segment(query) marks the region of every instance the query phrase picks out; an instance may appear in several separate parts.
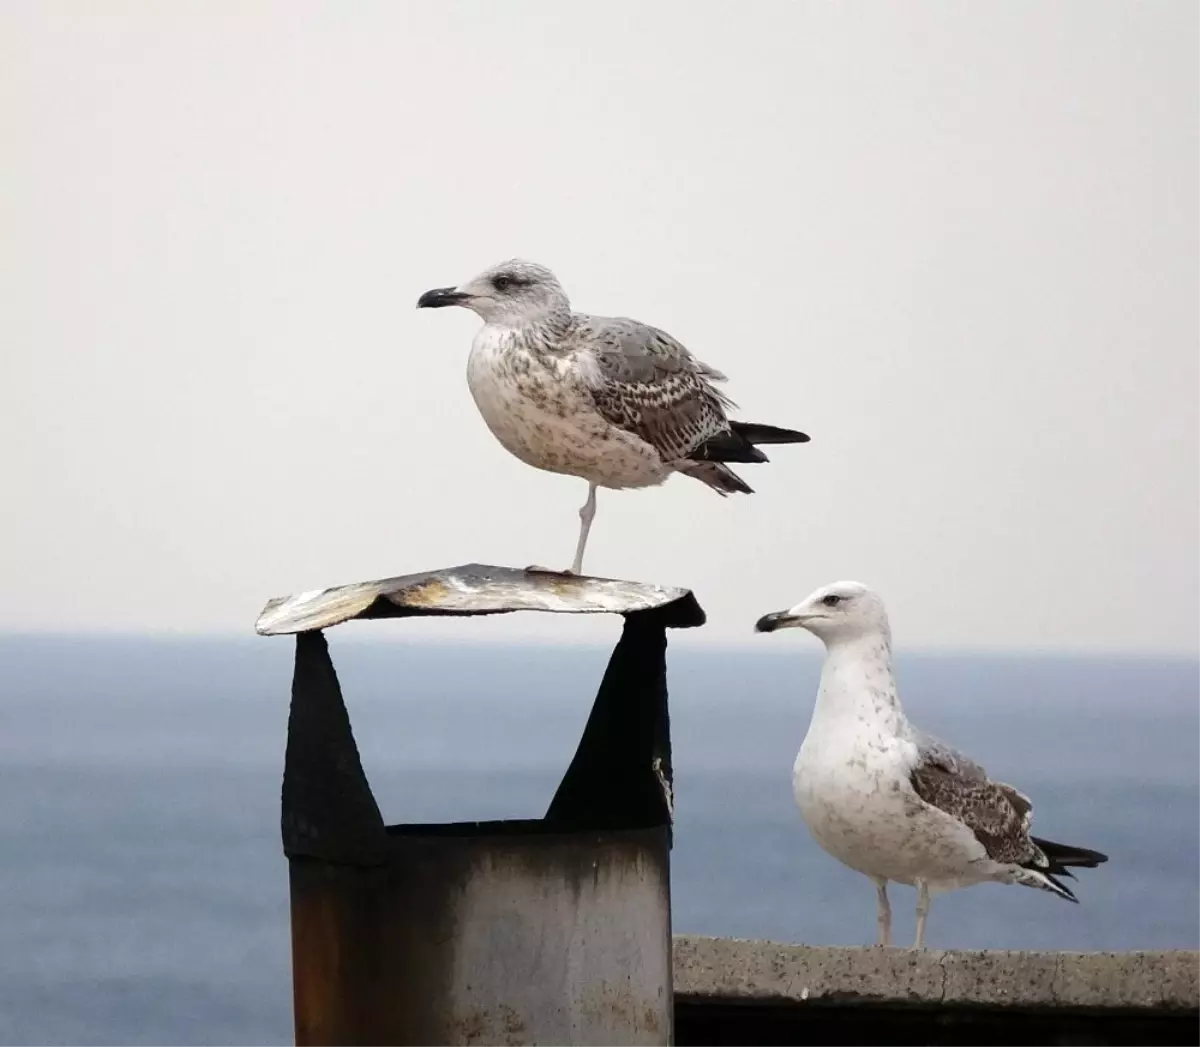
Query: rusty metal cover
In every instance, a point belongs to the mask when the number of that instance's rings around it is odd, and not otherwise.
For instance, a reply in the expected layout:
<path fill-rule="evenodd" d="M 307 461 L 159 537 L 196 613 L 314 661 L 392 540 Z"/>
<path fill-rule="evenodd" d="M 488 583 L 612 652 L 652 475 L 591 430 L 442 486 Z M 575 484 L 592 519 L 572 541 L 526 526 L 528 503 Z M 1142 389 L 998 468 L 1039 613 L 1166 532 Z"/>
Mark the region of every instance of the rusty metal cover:
<path fill-rule="evenodd" d="M 661 609 L 666 616 L 665 624 L 676 628 L 704 625 L 705 615 L 690 590 L 639 582 L 476 564 L 466 565 L 306 592 L 270 600 L 255 623 L 259 635 L 292 634 L 328 628 L 350 620 L 437 615 L 462 616 L 493 614 L 525 610 L 561 613 L 635 613 Z"/>

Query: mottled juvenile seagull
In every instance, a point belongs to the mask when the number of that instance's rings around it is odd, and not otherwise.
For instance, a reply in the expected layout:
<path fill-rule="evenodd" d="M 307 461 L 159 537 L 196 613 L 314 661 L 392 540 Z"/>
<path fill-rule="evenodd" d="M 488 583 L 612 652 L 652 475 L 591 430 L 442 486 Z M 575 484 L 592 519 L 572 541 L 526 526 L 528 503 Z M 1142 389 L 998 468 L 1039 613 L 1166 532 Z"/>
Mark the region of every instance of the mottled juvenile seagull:
<path fill-rule="evenodd" d="M 579 513 L 581 525 L 572 571 L 581 574 L 584 551 L 594 514 L 597 488 L 635 488 L 659 485 L 675 471 L 697 478 L 723 495 L 753 491 L 726 463 L 757 463 L 769 460 L 755 445 L 808 442 L 808 436 L 792 430 L 729 420 L 725 410 L 735 405 L 714 386 L 726 376 L 693 357 L 684 346 L 664 332 L 630 319 L 589 316 L 572 312 L 568 297 L 551 271 L 531 262 L 508 260 L 458 287 L 431 290 L 420 296 L 418 307 L 464 306 L 485 321 L 474 340 L 468 363 L 468 385 L 487 426 L 506 449 L 525 463 L 544 470 L 577 476 L 589 481 L 588 498 Z"/>
<path fill-rule="evenodd" d="M 798 805 L 814 838 L 831 855 L 870 878 L 877 887 L 879 944 L 891 944 L 891 911 L 886 892 L 888 880 L 918 888 L 915 949 L 922 947 L 931 895 L 987 881 L 1034 886 L 1075 902 L 1073 892 L 1056 877 L 1073 877 L 1071 867 L 1093 868 L 1108 858 L 1095 851 L 1058 844 L 1029 835 L 1033 809 L 1029 799 L 1010 785 L 990 780 L 978 763 L 911 726 L 901 709 L 891 665 L 891 638 L 885 607 L 876 592 L 856 582 L 838 582 L 820 589 L 791 609 L 763 616 L 755 627 L 760 633 L 801 626 L 822 639 L 827 649 L 813 718 L 794 765 L 793 786 Z"/>

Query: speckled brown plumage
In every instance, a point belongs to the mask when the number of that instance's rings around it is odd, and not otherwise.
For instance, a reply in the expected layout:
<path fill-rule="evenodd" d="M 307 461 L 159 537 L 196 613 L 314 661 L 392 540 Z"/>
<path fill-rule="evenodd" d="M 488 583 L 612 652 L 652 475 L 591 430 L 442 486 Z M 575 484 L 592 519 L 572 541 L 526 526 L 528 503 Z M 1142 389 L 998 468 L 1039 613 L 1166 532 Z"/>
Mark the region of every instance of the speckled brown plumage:
<path fill-rule="evenodd" d="M 1045 865 L 1044 857 L 1032 842 L 1028 832 L 1032 807 L 1029 799 L 1009 785 L 988 780 L 984 774 L 968 774 L 935 757 L 918 765 L 910 774 L 913 788 L 921 799 L 964 823 L 983 845 L 988 857 L 995 861 L 1022 865 L 1033 862 Z"/>
<path fill-rule="evenodd" d="M 612 423 L 634 434 L 654 447 L 666 462 L 685 460 L 708 439 L 731 430 L 725 411 L 735 405 L 714 384 L 726 380 L 724 375 L 694 358 L 679 342 L 657 329 L 622 318 L 598 318 L 579 315 L 562 345 L 570 353 L 586 354 L 595 367 L 584 367 L 583 379 L 597 409 Z"/>

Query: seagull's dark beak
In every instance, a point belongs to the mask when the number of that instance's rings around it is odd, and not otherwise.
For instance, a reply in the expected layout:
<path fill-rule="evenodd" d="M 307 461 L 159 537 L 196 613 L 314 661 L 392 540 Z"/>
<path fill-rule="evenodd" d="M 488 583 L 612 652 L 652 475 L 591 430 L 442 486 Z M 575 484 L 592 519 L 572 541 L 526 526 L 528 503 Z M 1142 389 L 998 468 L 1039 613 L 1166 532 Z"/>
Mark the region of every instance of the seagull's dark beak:
<path fill-rule="evenodd" d="M 783 629 L 803 626 L 805 620 L 804 616 L 789 611 L 774 612 L 763 616 L 756 622 L 755 631 L 761 633 L 768 633 Z"/>
<path fill-rule="evenodd" d="M 436 308 L 459 305 L 468 300 L 470 296 L 451 287 L 446 288 L 438 288 L 430 290 L 421 295 L 417 303 L 417 308 Z"/>

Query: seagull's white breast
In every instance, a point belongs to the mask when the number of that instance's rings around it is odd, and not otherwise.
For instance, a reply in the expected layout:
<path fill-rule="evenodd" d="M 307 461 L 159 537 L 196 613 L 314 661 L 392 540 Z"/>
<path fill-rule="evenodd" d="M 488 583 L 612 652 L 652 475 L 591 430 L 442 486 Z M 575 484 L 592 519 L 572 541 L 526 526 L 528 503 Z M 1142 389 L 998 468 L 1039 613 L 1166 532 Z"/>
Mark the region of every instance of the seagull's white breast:
<path fill-rule="evenodd" d="M 917 759 L 916 745 L 865 717 L 838 717 L 836 724 L 822 720 L 819 708 L 793 767 L 793 788 L 797 804 L 814 838 L 829 853 L 858 872 L 910 885 L 922 878 L 933 888 L 959 886 L 987 878 L 987 871 L 975 866 L 985 853 L 973 834 L 958 822 L 922 801 L 911 787 L 908 776 Z"/>
<path fill-rule="evenodd" d="M 476 336 L 468 362 L 467 373 L 469 389 L 488 428 L 508 451 L 534 468 L 579 476 L 599 485 L 612 488 L 651 486 L 663 482 L 671 471 L 648 443 L 608 422 L 597 410 L 574 370 L 573 356 L 529 349 L 513 331 L 488 324 Z"/>

